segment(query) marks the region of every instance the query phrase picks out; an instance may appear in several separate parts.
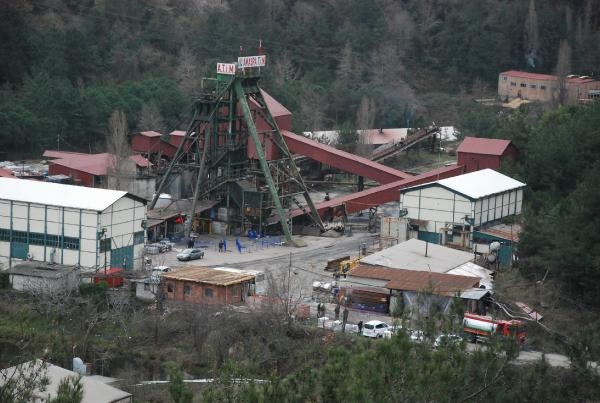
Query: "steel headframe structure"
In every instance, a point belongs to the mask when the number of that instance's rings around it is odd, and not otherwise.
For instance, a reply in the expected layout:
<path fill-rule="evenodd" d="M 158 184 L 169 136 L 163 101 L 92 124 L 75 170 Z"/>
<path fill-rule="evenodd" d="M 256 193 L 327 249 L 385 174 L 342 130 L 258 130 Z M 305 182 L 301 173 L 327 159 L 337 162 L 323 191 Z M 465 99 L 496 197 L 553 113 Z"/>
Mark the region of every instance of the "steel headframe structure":
<path fill-rule="evenodd" d="M 260 233 L 267 223 L 279 222 L 288 244 L 294 244 L 292 238 L 292 210 L 301 209 L 322 232 L 325 228 L 275 120 L 271 114 L 259 87 L 260 69 L 255 67 L 239 69 L 233 74 L 217 74 L 217 78 L 203 78 L 201 95 L 195 102 L 194 114 L 183 139 L 166 171 L 148 208 L 152 210 L 174 171 L 187 169 L 195 172 L 195 186 L 189 218 L 193 220 L 198 200 L 206 199 L 218 201 L 228 210 L 227 221 L 231 224 L 239 224 L 241 232 L 248 225 L 257 226 Z M 254 118 L 261 118 L 271 129 L 258 133 Z M 264 148 L 265 144 L 271 147 L 268 159 Z M 186 226 L 186 236 L 190 235 L 191 225 Z"/>

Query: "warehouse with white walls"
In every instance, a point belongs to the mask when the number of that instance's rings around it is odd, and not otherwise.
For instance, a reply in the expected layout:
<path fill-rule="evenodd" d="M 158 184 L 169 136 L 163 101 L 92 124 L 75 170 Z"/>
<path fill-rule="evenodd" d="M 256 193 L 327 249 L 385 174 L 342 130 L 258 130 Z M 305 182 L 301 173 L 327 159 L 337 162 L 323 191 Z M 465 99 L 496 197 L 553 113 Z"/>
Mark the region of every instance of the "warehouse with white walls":
<path fill-rule="evenodd" d="M 146 209 L 146 201 L 128 192 L 9 178 L 0 178 L 0 263 L 9 268 L 24 260 L 44 262 L 50 264 L 72 265 L 83 268 L 96 269 L 104 267 L 118 267 L 127 269 L 141 269 L 145 235 L 144 229 Z"/>
<path fill-rule="evenodd" d="M 491 169 L 486 169 L 412 187 L 401 190 L 400 205 L 400 210 L 409 223 L 409 237 L 415 237 L 422 240 L 439 244 L 450 244 L 467 248 L 472 245 L 472 235 L 474 228 L 479 228 L 487 224 L 500 222 L 504 218 L 521 214 L 525 184 Z"/>

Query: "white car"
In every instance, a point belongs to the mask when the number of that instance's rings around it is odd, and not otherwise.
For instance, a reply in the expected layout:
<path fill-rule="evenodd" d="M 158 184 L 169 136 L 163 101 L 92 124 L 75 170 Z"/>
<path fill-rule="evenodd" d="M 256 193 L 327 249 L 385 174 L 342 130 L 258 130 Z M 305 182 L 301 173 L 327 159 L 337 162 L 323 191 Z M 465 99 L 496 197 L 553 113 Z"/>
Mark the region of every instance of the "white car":
<path fill-rule="evenodd" d="M 435 341 L 434 343 L 434 347 L 437 348 L 446 346 L 457 345 L 463 342 L 463 338 L 459 335 L 453 334 L 443 334 L 439 336 L 438 336 Z"/>
<path fill-rule="evenodd" d="M 388 328 L 384 333 L 383 338 L 391 339 L 393 336 L 397 334 L 403 329 L 401 325 L 399 324 L 395 325 L 393 325 L 388 327 Z"/>
<path fill-rule="evenodd" d="M 371 321 L 367 322 L 363 325 L 362 331 L 362 335 L 367 337 L 376 338 L 383 338 L 385 333 L 389 327 L 386 323 L 376 320 Z"/>
<path fill-rule="evenodd" d="M 188 261 L 198 259 L 202 259 L 204 256 L 204 251 L 203 251 L 199 248 L 189 248 L 184 250 L 176 256 L 179 261 Z"/>
<path fill-rule="evenodd" d="M 409 336 L 409 339 L 413 342 L 418 343 L 422 343 L 425 339 L 425 335 L 423 331 L 419 330 L 412 330 L 408 332 Z"/>

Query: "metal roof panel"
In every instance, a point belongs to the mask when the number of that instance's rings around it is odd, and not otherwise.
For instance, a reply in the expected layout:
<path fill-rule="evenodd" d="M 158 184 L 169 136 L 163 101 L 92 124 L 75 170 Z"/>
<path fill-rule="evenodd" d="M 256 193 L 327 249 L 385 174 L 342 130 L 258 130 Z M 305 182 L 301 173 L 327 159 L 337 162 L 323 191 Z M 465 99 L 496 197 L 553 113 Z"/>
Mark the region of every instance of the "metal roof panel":
<path fill-rule="evenodd" d="M 502 155 L 511 143 L 511 140 L 469 137 L 465 137 L 457 149 L 457 152 L 472 153 L 490 155 Z"/>
<path fill-rule="evenodd" d="M 40 204 L 97 211 L 103 211 L 118 200 L 129 194 L 124 191 L 111 190 L 46 182 L 36 181 L 30 180 L 26 181 L 10 178 L 0 178 L 0 199 L 9 200 L 20 202 Z"/>

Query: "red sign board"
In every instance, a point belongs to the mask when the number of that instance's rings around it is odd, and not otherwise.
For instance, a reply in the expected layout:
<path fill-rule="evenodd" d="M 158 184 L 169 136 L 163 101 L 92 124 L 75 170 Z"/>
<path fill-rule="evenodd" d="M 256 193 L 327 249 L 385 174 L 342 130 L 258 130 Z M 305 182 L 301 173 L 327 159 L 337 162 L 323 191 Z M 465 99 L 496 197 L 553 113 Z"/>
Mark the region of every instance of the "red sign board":
<path fill-rule="evenodd" d="M 239 68 L 243 68 L 260 67 L 266 66 L 266 55 L 260 55 L 256 56 L 238 57 L 238 66 Z"/>
<path fill-rule="evenodd" d="M 236 73 L 236 65 L 233 63 L 217 63 L 217 74 L 235 75 Z"/>

